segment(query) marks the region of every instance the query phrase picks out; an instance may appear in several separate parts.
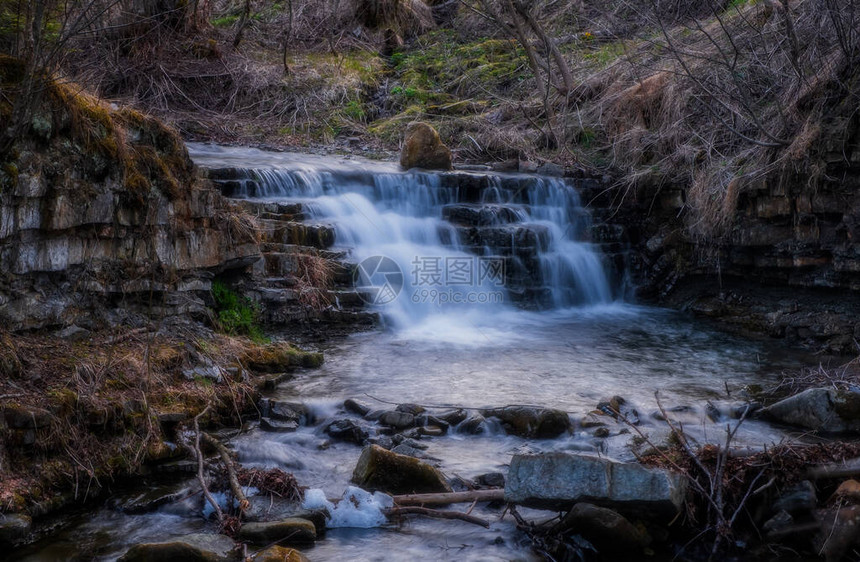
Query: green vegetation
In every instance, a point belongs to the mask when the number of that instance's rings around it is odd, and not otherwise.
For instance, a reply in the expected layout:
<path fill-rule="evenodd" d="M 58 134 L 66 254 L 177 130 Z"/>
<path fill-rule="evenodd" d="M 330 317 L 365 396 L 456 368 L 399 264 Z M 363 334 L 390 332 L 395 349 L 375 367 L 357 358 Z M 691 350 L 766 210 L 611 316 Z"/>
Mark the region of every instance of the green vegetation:
<path fill-rule="evenodd" d="M 240 15 L 232 14 L 212 19 L 210 22 L 213 27 L 220 28 L 224 28 L 229 27 L 236 23 L 240 19 Z"/>
<path fill-rule="evenodd" d="M 215 303 L 216 321 L 218 328 L 225 333 L 233 335 L 244 335 L 249 337 L 257 343 L 265 343 L 269 340 L 263 333 L 258 323 L 259 315 L 259 306 L 248 298 L 238 294 L 222 282 L 217 280 L 212 283 L 211 293 Z"/>

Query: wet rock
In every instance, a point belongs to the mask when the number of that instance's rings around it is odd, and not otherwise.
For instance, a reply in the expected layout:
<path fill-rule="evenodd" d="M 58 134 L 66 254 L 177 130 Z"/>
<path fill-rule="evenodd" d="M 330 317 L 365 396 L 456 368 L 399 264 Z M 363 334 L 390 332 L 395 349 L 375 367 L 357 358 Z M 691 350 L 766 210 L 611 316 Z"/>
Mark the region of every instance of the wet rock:
<path fill-rule="evenodd" d="M 452 170 L 452 156 L 450 151 L 442 142 L 437 131 L 427 123 L 419 122 L 413 122 L 408 125 L 400 159 L 400 166 L 405 169 L 418 168 L 433 170 Z"/>
<path fill-rule="evenodd" d="M 132 546 L 118 561 L 123 562 L 165 562 L 177 560 L 192 562 L 225 562 L 239 560 L 240 554 L 233 540 L 223 535 L 217 534 L 193 534 L 163 542 L 151 543 L 143 543 Z"/>
<path fill-rule="evenodd" d="M 623 398 L 623 397 L 615 395 L 598 403 L 597 409 L 614 419 L 636 425 L 640 424 L 640 417 L 638 411 Z"/>
<path fill-rule="evenodd" d="M 298 421 L 294 420 L 284 421 L 265 417 L 260 419 L 260 429 L 272 432 L 293 432 L 297 430 L 299 426 Z"/>
<path fill-rule="evenodd" d="M 343 404 L 345 411 L 361 416 L 365 416 L 371 411 L 370 407 L 356 400 L 352 399 L 347 399 Z"/>
<path fill-rule="evenodd" d="M 569 508 L 580 502 L 588 502 L 618 510 L 624 513 L 649 513 L 674 514 L 682 507 L 687 484 L 682 475 L 659 469 L 647 468 L 635 463 L 622 463 L 603 458 L 563 453 L 544 453 L 540 454 L 518 454 L 512 458 L 505 489 L 505 501 L 536 508 L 560 509 Z"/>
<path fill-rule="evenodd" d="M 817 500 L 816 491 L 813 485 L 810 481 L 804 480 L 786 490 L 777 500 L 773 505 L 774 511 L 785 511 L 793 515 L 811 512 L 817 505 Z"/>
<path fill-rule="evenodd" d="M 306 544 L 313 543 L 316 539 L 316 528 L 312 522 L 301 518 L 292 517 L 281 520 L 269 522 L 255 522 L 243 524 L 239 532 L 239 539 L 257 544 L 270 544 L 274 543 L 289 544 Z"/>
<path fill-rule="evenodd" d="M 309 562 L 308 558 L 298 551 L 294 549 L 275 545 L 257 553 L 253 559 L 256 562 Z"/>
<path fill-rule="evenodd" d="M 599 414 L 595 412 L 591 412 L 587 414 L 580 420 L 579 425 L 581 428 L 586 429 L 603 426 L 607 425 L 608 421 L 607 416 L 601 411 Z"/>
<path fill-rule="evenodd" d="M 0 545 L 12 545 L 24 539 L 29 533 L 32 526 L 32 521 L 29 516 L 21 514 L 0 514 Z"/>
<path fill-rule="evenodd" d="M 486 417 L 494 417 L 500 420 L 507 434 L 530 438 L 554 438 L 568 431 L 571 426 L 569 417 L 567 413 L 559 410 L 525 406 L 508 406 L 506 407 L 483 410 L 482 414 Z"/>
<path fill-rule="evenodd" d="M 397 429 L 406 429 L 414 426 L 415 419 L 414 415 L 409 413 L 396 411 L 386 411 L 379 417 L 378 421 L 383 425 Z"/>
<path fill-rule="evenodd" d="M 462 409 L 459 409 L 444 413 L 434 416 L 437 418 L 444 421 L 451 426 L 455 426 L 459 424 L 465 420 L 468 416 L 467 410 Z"/>
<path fill-rule="evenodd" d="M 611 433 L 608 427 L 603 426 L 605 427 L 598 427 L 594 432 L 594 436 L 600 438 L 604 438 L 609 437 Z"/>
<path fill-rule="evenodd" d="M 425 450 L 429 448 L 429 445 L 415 440 L 415 439 L 407 437 L 402 434 L 396 435 L 393 438 L 394 443 L 398 445 L 403 444 L 413 448 L 421 450 Z"/>
<path fill-rule="evenodd" d="M 398 454 L 416 458 L 424 458 L 427 456 L 423 450 L 413 447 L 404 443 L 401 443 L 391 449 L 391 452 Z"/>
<path fill-rule="evenodd" d="M 439 437 L 445 435 L 446 430 L 440 427 L 433 425 L 418 427 L 418 433 L 425 436 L 432 437 Z"/>
<path fill-rule="evenodd" d="M 314 524 L 318 535 L 325 531 L 326 519 L 326 512 L 322 510 L 309 510 L 302 508 L 300 504 L 274 495 L 262 494 L 248 497 L 248 506 L 244 512 L 244 521 L 251 522 L 277 521 L 293 518 L 298 518 L 310 521 Z"/>
<path fill-rule="evenodd" d="M 309 409 L 303 404 L 299 403 L 275 400 L 265 400 L 263 410 L 264 415 L 282 421 L 294 421 L 301 425 L 309 425 L 313 423 L 313 417 Z"/>
<path fill-rule="evenodd" d="M 453 491 L 443 474 L 435 468 L 414 458 L 394 453 L 376 445 L 369 445 L 364 448 L 352 475 L 352 482 L 363 488 L 372 491 L 381 491 L 391 494 L 446 492 Z"/>
<path fill-rule="evenodd" d="M 761 410 L 761 415 L 785 424 L 792 425 L 829 433 L 856 432 L 860 431 L 860 392 L 842 391 L 829 388 L 813 388 L 787 398 Z"/>
<path fill-rule="evenodd" d="M 395 445 L 393 438 L 387 435 L 378 435 L 368 439 L 368 443 L 377 445 L 387 450 L 392 449 Z"/>
<path fill-rule="evenodd" d="M 716 423 L 720 421 L 722 417 L 720 410 L 710 401 L 706 401 L 705 410 L 706 415 L 712 422 Z"/>
<path fill-rule="evenodd" d="M 378 421 L 382 415 L 388 411 L 386 410 L 376 409 L 378 410 L 372 410 L 365 414 L 364 417 L 366 420 L 373 421 Z"/>
<path fill-rule="evenodd" d="M 70 325 L 56 332 L 56 337 L 73 342 L 77 342 L 87 340 L 91 335 L 91 331 L 76 325 Z"/>
<path fill-rule="evenodd" d="M 419 405 L 407 403 L 398 405 L 395 409 L 397 412 L 401 412 L 410 414 L 414 416 L 417 416 L 425 412 L 425 408 Z"/>
<path fill-rule="evenodd" d="M 650 537 L 620 514 L 613 510 L 588 503 L 577 503 L 565 517 L 562 523 L 568 528 L 572 529 L 594 544 L 598 551 L 604 554 L 621 554 L 630 556 L 640 551 L 650 543 Z"/>
<path fill-rule="evenodd" d="M 479 475 L 475 479 L 476 484 L 487 487 L 500 488 L 505 486 L 505 476 L 499 472 L 493 472 Z"/>
<path fill-rule="evenodd" d="M 369 435 L 367 431 L 356 422 L 350 419 L 343 419 L 333 421 L 325 427 L 324 432 L 335 440 L 344 441 L 362 445 Z"/>
<path fill-rule="evenodd" d="M 441 428 L 445 433 L 451 425 L 448 422 L 435 416 L 424 413 L 415 416 L 415 424 L 420 427 L 427 426 L 435 426 Z"/>
<path fill-rule="evenodd" d="M 189 494 L 191 490 L 189 486 L 184 482 L 175 484 L 150 488 L 123 499 L 118 506 L 124 513 L 131 514 L 139 514 L 151 512 L 166 504 L 174 502 Z"/>
<path fill-rule="evenodd" d="M 485 430 L 485 424 L 486 420 L 481 414 L 475 414 L 470 416 L 463 421 L 455 428 L 458 433 L 473 435 L 482 434 Z"/>

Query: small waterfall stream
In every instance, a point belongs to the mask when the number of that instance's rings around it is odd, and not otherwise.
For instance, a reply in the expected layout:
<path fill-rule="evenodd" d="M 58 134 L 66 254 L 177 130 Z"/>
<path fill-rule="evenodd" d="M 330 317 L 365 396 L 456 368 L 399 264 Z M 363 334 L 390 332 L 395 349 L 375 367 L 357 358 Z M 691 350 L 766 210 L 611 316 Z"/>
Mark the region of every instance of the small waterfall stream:
<path fill-rule="evenodd" d="M 402 172 L 388 164 L 307 157 L 299 161 L 269 161 L 266 167 L 248 169 L 248 178 L 234 189 L 233 197 L 280 200 L 301 204 L 309 220 L 334 226 L 336 246 L 350 251 L 350 259 L 359 265 L 356 285 L 370 303 L 379 305 L 387 323 L 396 328 L 410 328 L 429 319 L 477 311 L 489 315 L 517 304 L 545 309 L 606 304 L 614 300 L 614 292 L 598 248 L 588 241 L 590 220 L 575 188 L 561 178 L 410 171 Z M 206 162 L 208 150 L 195 146 L 195 159 Z"/>

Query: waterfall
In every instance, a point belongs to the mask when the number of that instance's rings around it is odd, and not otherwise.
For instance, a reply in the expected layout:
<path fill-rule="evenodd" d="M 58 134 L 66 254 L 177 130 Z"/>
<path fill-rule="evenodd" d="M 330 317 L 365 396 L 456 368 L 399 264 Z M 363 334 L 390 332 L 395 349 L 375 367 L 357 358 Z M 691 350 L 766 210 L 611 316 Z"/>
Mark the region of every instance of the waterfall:
<path fill-rule="evenodd" d="M 307 220 L 334 226 L 336 247 L 349 251 L 349 261 L 357 264 L 356 287 L 373 304 L 378 304 L 387 324 L 406 328 L 432 316 L 467 310 L 483 314 L 515 305 L 540 308 L 563 308 L 609 303 L 614 296 L 599 250 L 588 241 L 590 216 L 581 204 L 577 190 L 563 179 L 538 176 L 449 172 L 399 171 L 393 164 L 293 155 L 261 160 L 257 150 L 246 162 L 236 159 L 235 166 L 247 169 L 246 179 L 231 193 L 235 197 L 282 200 L 301 204 Z"/>

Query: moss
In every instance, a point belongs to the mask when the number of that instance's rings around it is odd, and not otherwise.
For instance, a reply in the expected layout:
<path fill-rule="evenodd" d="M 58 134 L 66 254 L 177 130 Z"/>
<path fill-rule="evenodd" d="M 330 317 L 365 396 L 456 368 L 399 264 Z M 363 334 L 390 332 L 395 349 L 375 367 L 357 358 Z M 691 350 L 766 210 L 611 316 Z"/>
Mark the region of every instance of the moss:
<path fill-rule="evenodd" d="M 222 331 L 229 334 L 249 336 L 253 340 L 259 343 L 263 343 L 268 341 L 258 324 L 260 311 L 258 305 L 246 297 L 239 295 L 222 282 L 217 280 L 212 283 L 211 291 L 214 302 L 218 328 Z"/>
<path fill-rule="evenodd" d="M 4 162 L 0 167 L 0 193 L 7 190 L 14 190 L 18 184 L 19 173 L 17 165 L 13 162 Z"/>

